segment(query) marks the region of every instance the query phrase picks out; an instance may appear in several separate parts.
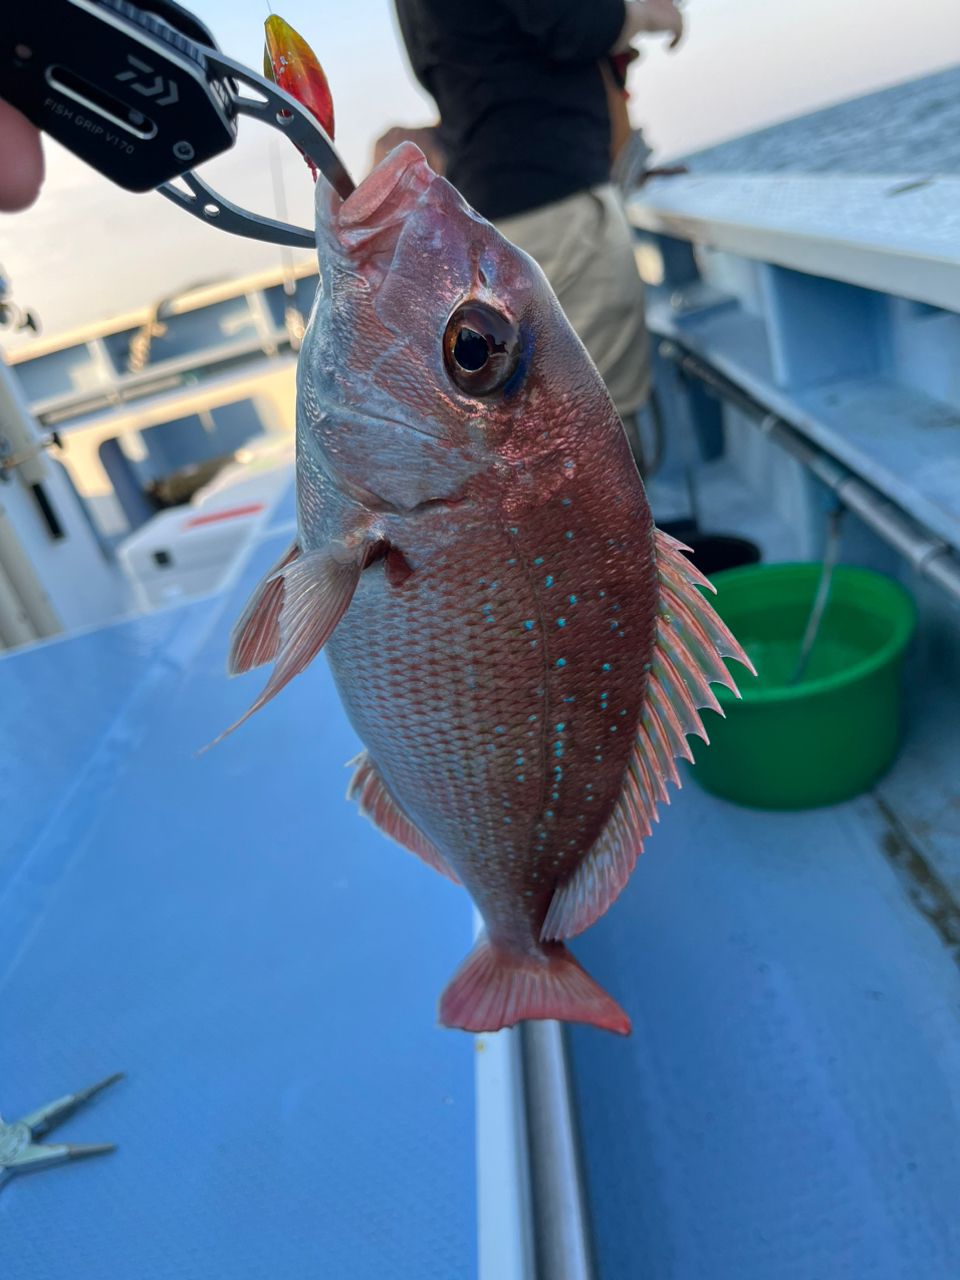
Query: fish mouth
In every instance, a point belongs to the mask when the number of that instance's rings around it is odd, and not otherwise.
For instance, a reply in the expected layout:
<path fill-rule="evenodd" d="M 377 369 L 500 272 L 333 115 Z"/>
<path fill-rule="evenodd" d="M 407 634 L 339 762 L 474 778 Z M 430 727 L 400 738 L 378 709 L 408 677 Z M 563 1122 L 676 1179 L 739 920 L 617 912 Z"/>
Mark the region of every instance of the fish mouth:
<path fill-rule="evenodd" d="M 422 151 L 413 143 L 405 141 L 388 154 L 341 205 L 337 215 L 340 229 L 354 228 L 392 220 L 392 216 L 398 213 L 405 216 L 437 177 L 428 164 Z"/>
<path fill-rule="evenodd" d="M 379 284 L 388 272 L 403 228 L 411 213 L 422 201 L 437 178 L 420 149 L 412 142 L 403 142 L 384 158 L 344 201 L 332 203 L 328 218 L 319 221 L 355 268 L 373 285 Z"/>

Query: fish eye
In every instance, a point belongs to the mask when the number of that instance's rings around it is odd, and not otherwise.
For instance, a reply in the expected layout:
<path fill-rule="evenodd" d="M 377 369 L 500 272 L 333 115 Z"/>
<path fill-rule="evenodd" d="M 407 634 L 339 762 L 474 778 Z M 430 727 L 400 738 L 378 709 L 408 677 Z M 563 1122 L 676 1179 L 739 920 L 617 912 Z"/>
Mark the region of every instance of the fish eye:
<path fill-rule="evenodd" d="M 443 339 L 443 351 L 445 366 L 455 384 L 468 395 L 479 396 L 487 395 L 503 387 L 517 368 L 520 352 L 519 325 L 485 303 L 467 302 L 458 307 L 448 320 Z"/>

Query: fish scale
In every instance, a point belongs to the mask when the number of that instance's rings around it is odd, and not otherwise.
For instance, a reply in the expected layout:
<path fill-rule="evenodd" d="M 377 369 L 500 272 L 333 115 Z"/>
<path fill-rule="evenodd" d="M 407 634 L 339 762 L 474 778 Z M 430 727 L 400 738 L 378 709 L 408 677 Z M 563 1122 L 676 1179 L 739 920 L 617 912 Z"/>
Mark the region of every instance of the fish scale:
<path fill-rule="evenodd" d="M 686 734 L 704 734 L 698 708 L 717 705 L 710 681 L 736 688 L 722 658 L 750 663 L 703 596 L 708 584 L 674 541 L 657 531 L 619 420 L 601 380 L 537 266 L 475 214 L 409 143 L 380 164 L 346 201 L 318 191 L 317 234 L 321 282 L 298 367 L 298 540 L 262 582 L 235 629 L 229 666 L 239 672 L 270 661 L 274 671 L 251 711 L 273 696 L 325 647 L 346 711 L 365 746 L 348 792 L 368 818 L 430 865 L 463 883 L 483 915 L 486 931 L 440 998 L 440 1021 L 470 1030 L 494 1030 L 526 1018 L 563 1018 L 626 1033 L 626 1013 L 585 973 L 564 944 L 610 907 L 628 879 L 676 772 L 674 757 L 690 754 Z"/>
<path fill-rule="evenodd" d="M 597 536 L 572 501 L 557 498 L 546 507 L 536 506 L 521 526 L 502 524 L 494 531 L 448 516 L 426 531 L 414 520 L 397 522 L 392 535 L 417 568 L 401 589 L 390 587 L 381 563 L 364 571 L 348 611 L 326 647 L 348 714 L 394 796 L 470 889 L 497 939 L 517 946 L 535 944 L 555 885 L 595 842 L 619 793 L 642 700 L 643 674 L 633 655 L 650 649 L 657 592 L 651 556 L 645 562 L 631 549 L 614 552 L 608 513 Z M 607 495 L 582 480 L 577 491 L 584 508 Z M 640 504 L 625 516 L 631 539 L 643 528 Z M 611 434 L 610 464 L 620 462 L 621 437 Z M 609 637 L 605 648 L 595 649 L 593 636 L 604 627 Z M 600 476 L 608 469 L 603 454 L 591 465 Z M 528 911 L 518 919 L 516 897 L 524 898 Z M 377 671 L 369 670 L 369 652 L 378 653 Z"/>

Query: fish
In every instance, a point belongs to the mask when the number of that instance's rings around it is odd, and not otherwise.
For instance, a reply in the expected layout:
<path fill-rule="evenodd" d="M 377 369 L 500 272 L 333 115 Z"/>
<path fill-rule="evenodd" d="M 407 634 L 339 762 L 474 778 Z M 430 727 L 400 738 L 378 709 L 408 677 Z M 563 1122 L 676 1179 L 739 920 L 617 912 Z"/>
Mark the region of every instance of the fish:
<path fill-rule="evenodd" d="M 584 970 L 566 944 L 610 909 L 626 884 L 678 773 L 676 759 L 692 760 L 688 735 L 707 739 L 700 711 L 722 711 L 711 684 L 737 689 L 725 658 L 753 667 L 708 600 L 713 587 L 686 555 L 689 549 L 656 527 L 623 427 L 601 378 L 536 263 L 475 212 L 411 142 L 395 148 L 344 201 L 322 183 L 317 188 L 318 285 L 297 371 L 297 538 L 257 587 L 232 633 L 227 670 L 236 675 L 272 663 L 268 681 L 240 725 L 324 652 L 349 719 L 363 744 L 347 792 L 362 814 L 397 843 L 467 890 L 483 919 L 485 929 L 439 999 L 440 1024 L 473 1032 L 492 1032 L 528 1019 L 559 1019 L 628 1034 L 631 1021 L 621 1005 Z"/>
<path fill-rule="evenodd" d="M 263 58 L 264 76 L 292 95 L 311 112 L 331 140 L 335 138 L 335 116 L 333 98 L 325 72 L 309 44 L 292 26 L 279 16 L 271 13 L 264 23 L 265 39 Z M 316 182 L 319 170 L 309 157 L 303 156 Z"/>

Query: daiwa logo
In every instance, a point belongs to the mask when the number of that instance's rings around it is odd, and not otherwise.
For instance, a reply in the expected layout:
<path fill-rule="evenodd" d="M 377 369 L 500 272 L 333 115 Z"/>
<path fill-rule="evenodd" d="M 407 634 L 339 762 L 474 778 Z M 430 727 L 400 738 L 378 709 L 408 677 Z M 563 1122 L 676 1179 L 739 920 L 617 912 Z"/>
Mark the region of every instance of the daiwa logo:
<path fill-rule="evenodd" d="M 177 103 L 179 96 L 177 86 L 175 82 L 155 73 L 153 67 L 132 55 L 128 55 L 127 61 L 134 69 L 127 69 L 117 74 L 115 78 L 122 82 L 130 82 L 130 88 L 147 98 L 153 99 L 156 105 L 171 105 Z M 151 80 L 142 79 L 137 76 L 152 76 Z M 164 93 L 163 97 L 157 96 Z"/>

